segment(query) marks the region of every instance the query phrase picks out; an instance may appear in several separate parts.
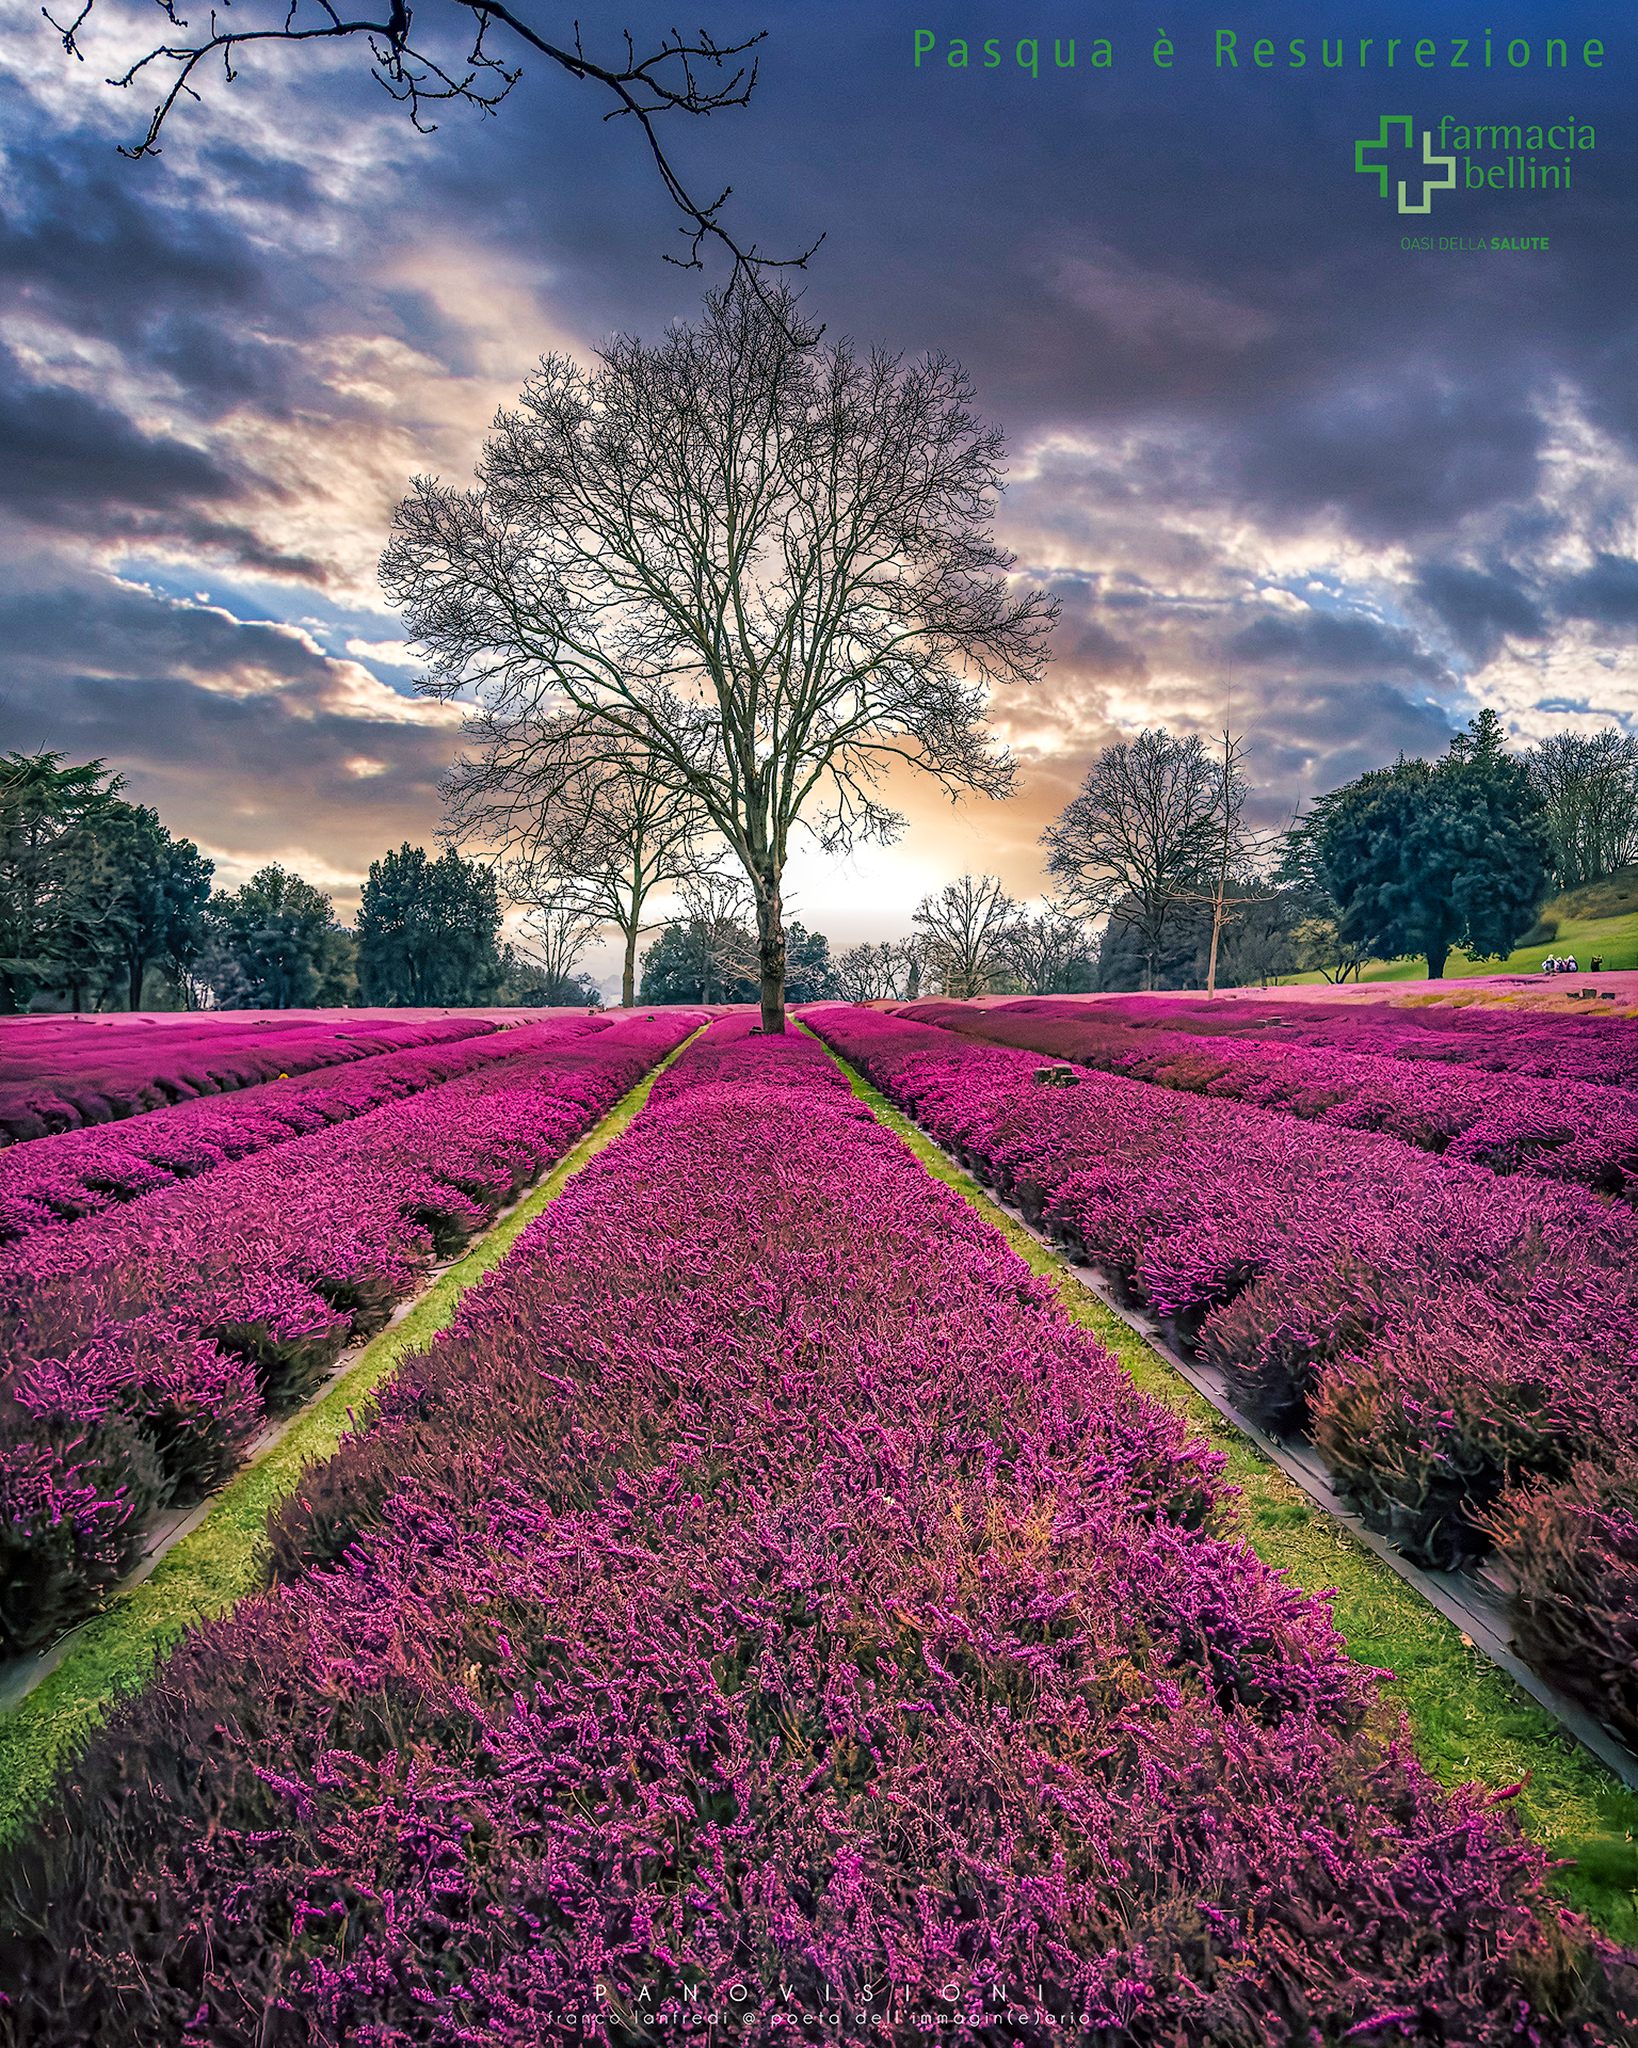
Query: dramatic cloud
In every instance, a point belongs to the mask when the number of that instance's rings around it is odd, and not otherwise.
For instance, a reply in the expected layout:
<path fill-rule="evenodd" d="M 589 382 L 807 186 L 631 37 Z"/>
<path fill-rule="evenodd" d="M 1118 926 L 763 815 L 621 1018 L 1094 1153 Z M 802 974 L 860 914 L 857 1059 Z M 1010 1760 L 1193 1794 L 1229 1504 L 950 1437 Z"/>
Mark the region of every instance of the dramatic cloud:
<path fill-rule="evenodd" d="M 1147 725 L 1246 730 L 1264 820 L 1371 765 L 1440 749 L 1482 702 L 1496 703 L 1517 739 L 1638 717 L 1638 400 L 1630 373 L 1638 281 L 1629 41 L 1608 24 L 1602 71 L 1394 70 L 1394 107 L 1500 121 L 1574 112 L 1597 142 L 1576 152 L 1572 191 L 1526 195 L 1460 186 L 1437 219 L 1407 223 L 1353 162 L 1384 108 L 1386 38 L 1408 32 L 1399 0 L 1362 0 L 1347 26 L 1376 56 L 1339 70 L 1220 66 L 1205 0 L 1167 16 L 1171 66 L 1153 61 L 1159 23 L 1126 10 L 1078 29 L 1078 65 L 1030 74 L 1003 36 L 999 64 L 969 63 L 913 62 L 919 14 L 854 0 L 762 17 L 736 1 L 709 25 L 724 38 L 770 30 L 751 107 L 670 134 L 679 170 L 707 198 L 731 181 L 730 225 L 776 255 L 828 238 L 802 280 L 813 315 L 863 344 L 960 356 L 1009 439 L 1000 538 L 1064 606 L 1046 680 L 996 698 L 994 722 L 1021 765 L 1015 800 L 954 808 L 903 776 L 889 790 L 911 825 L 897 849 L 797 861 L 798 914 L 844 938 L 903 928 L 916 897 L 964 867 L 1000 872 L 1020 895 L 1041 888 L 1038 837 L 1102 747 Z M 393 508 L 417 471 L 465 482 L 489 421 L 547 349 L 588 355 L 615 328 L 652 336 L 696 312 L 703 275 L 659 260 L 688 254 L 641 142 L 593 90 L 534 60 L 495 121 L 451 107 L 420 137 L 370 82 L 363 48 L 263 54 L 181 113 L 159 161 L 120 161 L 143 108 L 96 81 L 151 45 L 153 10 L 99 2 L 86 66 L 73 66 L 25 0 L 7 0 L 0 205 L 0 743 L 105 757 L 236 877 L 269 856 L 295 859 L 346 902 L 371 858 L 402 838 L 431 845 L 458 715 L 410 695 L 418 664 L 374 583 Z M 1401 248 L 1408 227 L 1466 239 L 1547 237 L 1548 251 L 1444 254 Z M 1300 0 L 1270 0 L 1252 31 L 1284 50 L 1317 29 Z M 1548 0 L 1530 37 L 1578 36 L 1561 0 Z M 647 4 L 623 12 L 640 44 L 672 20 Z M 1091 37 L 1109 34 L 1114 63 L 1094 68 Z"/>

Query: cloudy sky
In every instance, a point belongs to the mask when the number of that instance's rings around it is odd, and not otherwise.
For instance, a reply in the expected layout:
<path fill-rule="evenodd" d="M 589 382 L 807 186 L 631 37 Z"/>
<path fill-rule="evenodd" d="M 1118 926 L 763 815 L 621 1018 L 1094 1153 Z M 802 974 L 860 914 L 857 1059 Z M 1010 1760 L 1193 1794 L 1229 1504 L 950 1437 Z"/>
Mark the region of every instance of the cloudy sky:
<path fill-rule="evenodd" d="M 1498 707 L 1521 745 L 1560 726 L 1638 725 L 1638 213 L 1633 209 L 1638 42 L 1629 11 L 1516 0 L 1491 11 L 1419 0 L 1167 7 L 708 0 L 702 18 L 721 42 L 768 30 L 751 105 L 665 131 L 681 173 L 706 197 L 732 183 L 728 225 L 774 255 L 827 238 L 806 273 L 807 308 L 834 336 L 960 357 L 1009 443 L 1001 538 L 1063 604 L 1047 679 L 993 706 L 1024 772 L 1013 802 L 960 807 L 906 785 L 907 837 L 848 864 L 798 857 L 795 913 L 841 940 L 903 932 L 919 894 L 966 869 L 998 871 L 1021 897 L 1041 891 L 1038 839 L 1099 748 L 1146 725 L 1244 728 L 1265 817 L 1401 753 L 1432 753 L 1484 702 Z M 104 757 L 235 885 L 269 858 L 295 865 L 350 911 L 368 861 L 401 840 L 434 844 L 438 778 L 459 745 L 459 711 L 415 697 L 416 664 L 374 578 L 394 505 L 418 471 L 465 484 L 489 421 L 541 355 L 694 316 L 704 278 L 661 260 L 687 252 L 638 136 L 598 90 L 495 40 L 525 74 L 493 119 L 456 106 L 420 136 L 374 82 L 359 45 L 258 52 L 173 117 L 161 158 L 125 162 L 154 97 L 103 85 L 168 28 L 158 8 L 98 0 L 76 64 L 30 0 L 7 0 L 0 110 L 0 746 Z M 1519 124 L 1522 138 L 1447 139 L 1457 184 L 1409 217 L 1441 117 L 1454 132 Z M 631 6 L 585 37 L 594 58 L 659 40 L 674 11 Z M 454 58 L 462 13 L 451 0 L 423 0 L 415 31 Z M 1566 171 L 1568 190 L 1505 189 L 1534 160 Z M 1383 132 L 1389 180 L 1355 171 L 1355 143 Z M 573 10 L 534 4 L 527 19 L 567 42 Z M 1411 117 L 1410 153 L 1382 116 Z"/>

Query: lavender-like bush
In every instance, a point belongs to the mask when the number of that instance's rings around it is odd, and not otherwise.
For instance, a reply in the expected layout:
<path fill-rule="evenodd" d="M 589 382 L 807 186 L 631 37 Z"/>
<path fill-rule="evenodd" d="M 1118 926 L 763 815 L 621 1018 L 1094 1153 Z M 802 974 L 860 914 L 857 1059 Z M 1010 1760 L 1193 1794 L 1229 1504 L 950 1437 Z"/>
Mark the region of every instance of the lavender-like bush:
<path fill-rule="evenodd" d="M 1266 1112 L 1167 1093 L 1115 1076 L 1088 1073 L 1074 1090 L 1035 1088 L 1030 1057 L 860 1008 L 810 1011 L 811 1024 L 986 1180 L 1222 1369 L 1237 1406 L 1279 1432 L 1311 1420 L 1329 1469 L 1365 1519 L 1417 1561 L 1443 1569 L 1484 1551 L 1490 1524 L 1518 1486 L 1560 1479 L 1576 1457 L 1613 1472 L 1628 1468 L 1638 1394 L 1638 1227 L 1625 1207 L 1523 1177 L 1509 1181 L 1419 1154 L 1383 1135 L 1325 1132 Z M 1609 1667 L 1619 1659 L 1621 1570 L 1612 1562 L 1610 1599 L 1594 1602 L 1581 1625 Z"/>
<path fill-rule="evenodd" d="M 1630 1746 L 1638 1747 L 1638 1461 L 1630 1453 L 1617 1464 L 1578 1463 L 1562 1483 L 1519 1489 L 1504 1497 L 1482 1520 L 1485 1532 L 1495 1540 L 1497 1560 L 1512 1580 L 1511 1616 L 1520 1653 L 1584 1702 Z"/>
<path fill-rule="evenodd" d="M 678 1062 L 633 1130 L 576 1179 L 434 1344 L 383 1391 L 379 1413 L 280 1520 L 281 1584 L 193 1637 L 97 1739 L 0 1885 L 0 2043 L 517 2043 L 682 2039 L 702 2012 L 750 2040 L 923 2039 L 933 2010 L 956 2043 L 1075 2038 L 1103 2048 L 1397 2041 L 1603 2045 L 1634 2038 L 1636 1961 L 1548 1902 L 1545 1858 L 1478 1787 L 1446 1794 L 1421 1770 L 1316 1602 L 1219 1534 L 1222 1462 L 1131 1385 L 996 1237 L 853 1103 L 815 1046 L 726 1025 Z"/>
<path fill-rule="evenodd" d="M 118 1126 L 69 1131 L 0 1152 L 0 1245 L 67 1225 L 148 1193 L 208 1174 L 222 1165 L 352 1118 L 449 1080 L 608 1028 L 607 1020 L 578 1016 L 545 1019 L 494 1035 L 351 1059 L 350 1064 L 263 1082 L 248 1096 L 212 1096 L 146 1115 Z"/>
<path fill-rule="evenodd" d="M 905 1017 L 992 1043 L 1021 1047 L 1183 1092 L 1238 1102 L 1343 1129 L 1382 1132 L 1418 1147 L 1504 1174 L 1526 1172 L 1619 1195 L 1638 1187 L 1638 1102 L 1630 1091 L 1578 1081 L 1486 1073 L 1473 1066 L 1410 1064 L 1389 1045 L 1424 1047 L 1432 1034 L 1410 1027 L 1402 1040 L 1380 1025 L 1374 1040 L 1362 1030 L 1333 1040 L 1298 1029 L 1291 1044 L 1189 1031 L 1190 1005 L 1152 1006 L 1151 1012 L 1036 999 L 995 1008 L 945 1002 L 908 1006 Z M 1490 1051 L 1498 1034 L 1470 1032 L 1456 1042 L 1463 1050 Z M 1638 1047 L 1638 1027 L 1611 1019 L 1600 1036 L 1623 1030 Z M 1627 1038 L 1613 1063 L 1627 1076 Z M 1235 1016 L 1246 1032 L 1255 1024 Z"/>
<path fill-rule="evenodd" d="M 27 1443 L 33 1429 L 96 1432 L 123 1416 L 159 1460 L 161 1497 L 195 1500 L 228 1475 L 266 1415 L 296 1407 L 318 1386 L 349 1340 L 377 1332 L 438 1256 L 452 1256 L 702 1019 L 697 1013 L 671 1011 L 613 1026 L 579 1041 L 522 1030 L 506 1034 L 509 1054 L 435 1087 L 86 1219 L 70 1230 L 38 1232 L 0 1257 L 0 1417 Z M 25 1515 L 0 1576 L 0 1606 L 14 1615 L 17 1641 L 52 1634 L 87 1609 L 108 1581 L 100 1563 L 71 1589 L 73 1549 Z M 86 1451 L 71 1482 L 101 1499 Z M 71 1560 L 46 1570 L 42 1546 Z"/>
<path fill-rule="evenodd" d="M 0 1027 L 0 1146 L 133 1116 L 199 1097 L 240 1089 L 324 1066 L 491 1033 L 498 1027 L 492 1019 L 469 1015 L 368 1019 L 339 1012 L 325 1018 L 226 1017 L 210 1012 L 167 1026 L 134 1019 L 123 1029 L 59 1019 L 6 1020 Z"/>
<path fill-rule="evenodd" d="M 1630 1010 L 1616 1015 L 1596 1005 L 1578 1014 L 1529 1010 L 1465 999 L 1351 1005 L 1241 996 L 1179 1003 L 1155 996 L 1124 996 L 1096 1005 L 1130 1026 L 1180 1030 L 1198 1036 L 1246 1036 L 1392 1057 L 1400 1061 L 1454 1064 L 1487 1072 L 1638 1088 L 1638 1023 Z M 1069 1007 L 1048 997 L 1041 1007 L 1054 1012 Z"/>

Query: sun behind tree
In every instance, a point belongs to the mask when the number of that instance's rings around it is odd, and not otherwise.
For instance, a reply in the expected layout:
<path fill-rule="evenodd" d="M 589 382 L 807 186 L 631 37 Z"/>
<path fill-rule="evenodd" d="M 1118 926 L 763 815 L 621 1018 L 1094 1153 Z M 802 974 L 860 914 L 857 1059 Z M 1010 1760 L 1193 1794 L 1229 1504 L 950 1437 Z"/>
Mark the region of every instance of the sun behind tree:
<path fill-rule="evenodd" d="M 763 1029 L 784 1032 L 783 881 L 792 830 L 800 821 L 826 851 L 898 836 L 904 821 L 875 797 L 883 774 L 897 761 L 929 773 L 950 793 L 1010 794 L 1013 770 L 984 724 L 989 686 L 1038 678 L 1056 605 L 1041 591 L 1013 597 L 1004 578 L 1014 564 L 989 531 L 1001 475 L 1002 434 L 976 415 L 970 381 L 945 357 L 860 356 L 846 339 L 823 347 L 800 328 L 795 298 L 738 287 L 708 296 L 700 324 L 674 326 L 655 346 L 617 337 L 588 372 L 564 355 L 544 358 L 515 411 L 501 412 L 469 493 L 422 478 L 398 509 L 381 581 L 432 660 L 429 695 L 475 691 L 489 732 L 499 720 L 521 737 L 571 722 L 588 756 L 642 749 L 667 781 L 692 795 L 743 868 L 754 895 Z"/>

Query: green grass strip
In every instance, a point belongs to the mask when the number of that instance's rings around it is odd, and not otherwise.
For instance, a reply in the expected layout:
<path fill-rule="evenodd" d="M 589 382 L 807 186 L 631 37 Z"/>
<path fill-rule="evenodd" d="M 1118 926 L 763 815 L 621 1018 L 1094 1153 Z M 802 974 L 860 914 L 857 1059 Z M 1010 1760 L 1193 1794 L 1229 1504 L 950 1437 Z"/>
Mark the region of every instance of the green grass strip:
<path fill-rule="evenodd" d="M 418 1301 L 407 1316 L 374 1339 L 321 1402 L 303 1415 L 282 1439 L 223 1488 L 203 1523 L 166 1553 L 148 1580 L 112 1601 L 84 1627 L 67 1658 L 0 1723 L 0 1841 L 13 1841 L 47 1797 L 62 1765 L 77 1752 L 117 1698 L 146 1684 L 159 1661 L 190 1627 L 222 1613 L 260 1586 L 268 1512 L 298 1484 L 303 1471 L 333 1454 L 356 1412 L 405 1355 L 423 1349 L 451 1322 L 462 1295 L 504 1260 L 517 1237 L 594 1156 L 622 1133 L 646 1102 L 657 1075 L 684 1051 L 690 1038 L 651 1070 L 499 1225 L 493 1228 Z"/>
<path fill-rule="evenodd" d="M 1506 1675 L 1465 1642 L 1461 1632 L 1293 1483 L 1057 1257 L 1009 1215 L 847 1062 L 830 1053 L 857 1096 L 898 1136 L 932 1175 L 965 1199 L 1056 1292 L 1066 1312 L 1108 1348 L 1140 1389 L 1179 1411 L 1227 1460 L 1226 1478 L 1241 1488 L 1237 1530 L 1264 1563 L 1282 1569 L 1307 1592 L 1336 1588 L 1333 1616 L 1351 1657 L 1397 1674 L 1383 1689 L 1406 1710 L 1417 1755 L 1447 1787 L 1476 1779 L 1493 1788 L 1530 1780 L 1512 1804 L 1526 1833 L 1556 1857 L 1575 1858 L 1577 1867 L 1557 1874 L 1553 1888 L 1570 1905 L 1619 1941 L 1638 1941 L 1638 1796 L 1632 1793 Z"/>

